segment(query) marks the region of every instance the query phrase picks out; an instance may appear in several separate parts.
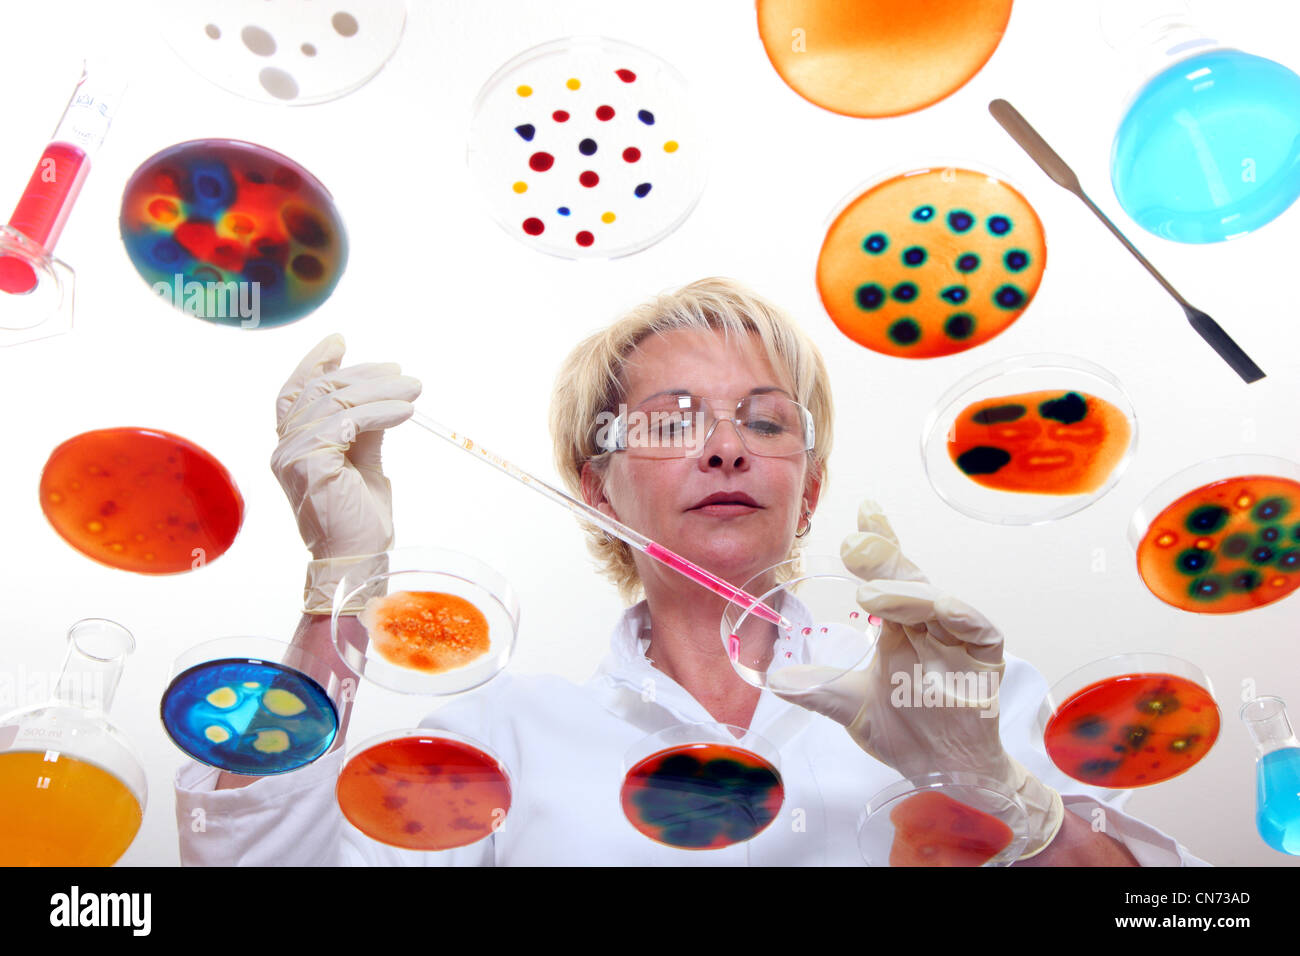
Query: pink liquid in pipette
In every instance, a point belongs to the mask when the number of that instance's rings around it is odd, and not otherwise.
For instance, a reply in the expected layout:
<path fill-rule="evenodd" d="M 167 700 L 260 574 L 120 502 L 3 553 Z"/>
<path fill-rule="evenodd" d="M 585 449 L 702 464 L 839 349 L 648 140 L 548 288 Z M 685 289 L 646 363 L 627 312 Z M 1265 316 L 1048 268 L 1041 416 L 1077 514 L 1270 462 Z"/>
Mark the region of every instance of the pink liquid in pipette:
<path fill-rule="evenodd" d="M 645 548 L 646 554 L 686 576 L 719 595 L 748 608 L 752 605 L 752 613 L 766 621 L 782 626 L 788 626 L 788 622 L 772 609 L 690 561 L 654 542 L 650 542 Z"/>
<path fill-rule="evenodd" d="M 10 227 L 23 235 L 47 253 L 53 250 L 89 171 L 88 155 L 77 146 L 55 141 L 47 146 L 9 222 Z M 26 262 L 14 256 L 0 257 L 0 291 L 12 294 L 24 294 L 32 291 L 38 282 L 35 270 Z"/>

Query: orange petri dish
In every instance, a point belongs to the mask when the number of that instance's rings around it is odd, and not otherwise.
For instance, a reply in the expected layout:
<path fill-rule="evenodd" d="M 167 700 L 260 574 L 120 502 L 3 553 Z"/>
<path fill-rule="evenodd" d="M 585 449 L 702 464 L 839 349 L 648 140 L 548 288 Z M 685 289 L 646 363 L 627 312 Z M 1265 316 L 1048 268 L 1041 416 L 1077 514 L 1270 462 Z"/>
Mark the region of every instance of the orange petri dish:
<path fill-rule="evenodd" d="M 115 568 L 146 574 L 169 574 L 193 570 L 223 554 L 233 542 L 243 522 L 244 502 L 229 472 L 214 456 L 186 439 L 162 431 L 140 428 L 114 428 L 83 433 L 59 445 L 48 458 L 40 480 L 40 505 L 52 526 L 72 547 L 96 561 Z"/>
<path fill-rule="evenodd" d="M 1137 546 L 1138 571 L 1149 590 L 1164 602 L 1183 610 L 1204 613 L 1234 613 L 1266 605 L 1289 595 L 1300 586 L 1300 482 L 1276 476 L 1249 475 L 1216 481 L 1192 490 L 1168 505 L 1150 523 Z"/>
<path fill-rule="evenodd" d="M 970 80 L 993 55 L 1009 23 L 1013 0 L 851 0 L 757 0 L 758 31 L 770 61 L 783 80 L 804 99 L 833 112 L 856 117 L 889 117 L 922 109 L 949 96 Z"/>
<path fill-rule="evenodd" d="M 1047 256 L 1042 224 L 1030 203 L 1013 187 L 986 173 L 949 167 L 916 169 L 878 182 L 848 202 L 829 227 L 818 258 L 816 280 L 821 299 L 833 323 L 852 340 L 881 354 L 909 358 L 932 358 L 962 352 L 988 341 L 1006 330 L 1028 306 L 1040 285 Z"/>
<path fill-rule="evenodd" d="M 490 646 L 488 623 L 483 613 L 470 601 L 453 594 L 424 591 L 399 591 L 390 595 L 369 600 L 359 617 L 377 653 L 392 664 L 430 673 L 441 673 L 467 664 L 486 654 Z"/>
<path fill-rule="evenodd" d="M 889 818 L 894 827 L 894 838 L 888 862 L 891 867 L 979 867 L 993 859 L 1011 843 L 1015 833 L 1006 823 L 935 790 L 918 792 L 890 810 Z"/>
<path fill-rule="evenodd" d="M 52 751 L 33 752 L 15 751 L 0 755 L 0 866 L 110 866 L 124 854 L 138 832 L 143 816 L 141 805 L 125 784 L 110 772 L 90 763 Z"/>
<path fill-rule="evenodd" d="M 1155 784 L 1183 773 L 1205 756 L 1216 741 L 1220 726 L 1220 712 L 1209 690 L 1190 680 L 1171 674 L 1136 673 L 1115 676 L 1087 685 L 1064 700 L 1054 711 L 1044 730 L 1044 747 L 1056 766 L 1073 778 L 1092 785 L 1124 789 Z"/>
<path fill-rule="evenodd" d="M 1125 456 L 1133 434 L 1126 413 L 1105 400 L 1082 392 L 1072 391 L 1039 391 L 981 400 L 961 411 L 948 435 L 948 450 L 951 460 L 968 478 L 986 487 L 1000 491 L 1054 495 L 1090 494 L 1102 487 Z"/>
<path fill-rule="evenodd" d="M 447 850 L 475 843 L 502 827 L 513 797 L 507 772 L 497 759 L 478 747 L 449 735 L 400 731 L 364 748 L 345 764 L 336 786 L 336 798 L 346 819 L 370 838 L 400 848 L 425 851 Z"/>

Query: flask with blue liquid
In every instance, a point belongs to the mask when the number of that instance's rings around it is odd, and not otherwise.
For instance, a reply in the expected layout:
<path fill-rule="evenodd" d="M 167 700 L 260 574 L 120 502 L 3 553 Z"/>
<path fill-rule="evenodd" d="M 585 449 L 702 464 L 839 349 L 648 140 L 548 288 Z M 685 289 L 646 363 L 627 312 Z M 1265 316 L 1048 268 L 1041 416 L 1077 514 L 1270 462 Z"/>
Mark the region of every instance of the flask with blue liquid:
<path fill-rule="evenodd" d="M 1300 855 L 1300 743 L 1295 736 L 1287 717 L 1285 703 L 1278 697 L 1259 697 L 1245 704 L 1241 710 L 1241 717 L 1257 746 L 1257 800 L 1256 823 L 1261 839 L 1275 850 L 1292 855 Z"/>
<path fill-rule="evenodd" d="M 1112 183 L 1121 206 L 1140 226 L 1159 236 L 1184 243 L 1207 243 L 1236 238 L 1271 222 L 1300 198 L 1300 76 L 1280 63 L 1219 44 L 1190 22 L 1184 3 L 1169 0 L 1120 0 L 1109 7 L 1103 27 L 1118 48 L 1136 58 L 1147 77 L 1129 103 L 1116 131 L 1111 158 Z"/>

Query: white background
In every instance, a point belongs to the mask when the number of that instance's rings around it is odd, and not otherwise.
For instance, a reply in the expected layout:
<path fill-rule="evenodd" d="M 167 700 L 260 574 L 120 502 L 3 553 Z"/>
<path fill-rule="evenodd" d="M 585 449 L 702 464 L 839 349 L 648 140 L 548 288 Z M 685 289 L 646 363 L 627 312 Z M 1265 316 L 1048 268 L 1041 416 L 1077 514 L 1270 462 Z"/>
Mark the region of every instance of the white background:
<path fill-rule="evenodd" d="M 882 501 L 911 556 L 942 586 L 974 603 L 1005 630 L 1008 650 L 1035 663 L 1051 682 L 1090 660 L 1133 649 L 1176 653 L 1208 670 L 1224 710 L 1220 743 L 1184 776 L 1135 794 L 1129 808 L 1216 864 L 1286 865 L 1254 832 L 1254 750 L 1237 716 L 1244 680 L 1300 705 L 1300 596 L 1238 616 L 1194 616 L 1160 603 L 1140 582 L 1125 529 L 1135 506 L 1157 482 L 1200 459 L 1251 452 L 1300 459 L 1300 326 L 1296 297 L 1300 210 L 1232 243 L 1187 247 L 1148 236 L 1120 212 L 1107 176 L 1111 135 L 1137 77 L 1101 39 L 1095 3 L 1018 0 L 1004 42 L 986 68 L 956 95 L 921 113 L 877 122 L 840 117 L 812 106 L 783 85 L 761 49 L 752 4 L 736 0 L 657 0 L 653 3 L 412 0 L 405 39 L 392 62 L 367 86 L 337 102 L 295 110 L 241 100 L 203 81 L 156 37 L 147 6 L 51 0 L 5 4 L 0 69 L 5 89 L 0 207 L 17 200 L 74 84 L 84 34 L 129 54 L 138 73 L 57 251 L 77 269 L 77 318 L 73 334 L 0 351 L 6 441 L 0 461 L 0 669 L 15 679 L 58 671 L 66 626 L 85 616 L 121 621 L 137 636 L 112 712 L 148 767 L 150 795 L 144 826 L 123 864 L 177 862 L 171 775 L 183 758 L 164 736 L 156 711 L 174 657 L 197 642 L 237 633 L 289 637 L 297 620 L 305 555 L 288 507 L 266 464 L 275 443 L 273 397 L 298 358 L 329 331 L 347 335 L 348 362 L 396 360 L 425 383 L 421 407 L 522 465 L 553 477 L 545 414 L 556 367 L 575 342 L 654 292 L 709 275 L 733 275 L 792 311 L 827 354 L 839 418 L 829 483 L 808 544 L 835 552 L 865 494 Z M 711 176 L 701 204 L 679 231 L 645 252 L 615 262 L 566 262 L 526 249 L 485 216 L 463 161 L 471 102 L 495 68 L 531 45 L 574 34 L 603 34 L 653 50 L 685 73 L 710 136 Z M 878 170 L 937 160 L 998 168 L 1036 205 L 1048 233 L 1049 265 L 1036 301 L 1006 334 L 966 354 L 920 363 L 882 357 L 851 343 L 826 318 L 812 281 L 815 258 L 832 208 Z M 286 328 L 251 332 L 204 324 L 155 301 L 127 261 L 116 226 L 123 185 L 139 163 L 169 144 L 210 136 L 259 142 L 301 162 L 333 191 L 349 231 L 352 259 L 335 295 L 316 314 Z M 1043 527 L 1006 529 L 966 518 L 941 503 L 924 479 L 919 452 L 920 427 L 934 400 L 958 378 L 999 358 L 1040 351 L 1068 352 L 1107 366 L 1128 388 L 1140 421 L 1139 453 L 1118 487 L 1087 511 Z M 621 603 L 595 574 L 569 515 L 409 425 L 389 436 L 384 454 L 395 486 L 398 544 L 460 548 L 499 568 L 519 589 L 523 622 L 514 669 L 585 679 L 599 660 Z M 196 573 L 153 579 L 98 566 L 71 549 L 46 525 L 36 498 L 42 464 L 56 444 L 88 428 L 152 425 L 196 440 L 231 468 L 248 503 L 242 534 L 228 554 Z M 988 100 L 1008 97 L 1075 167 L 1087 189 L 1190 300 L 1220 320 L 1270 376 L 1246 387 L 1189 328 L 1176 306 L 1074 198 L 1052 184 L 986 114 Z M 1284 0 L 1236 0 L 1193 5 L 1219 38 L 1299 69 L 1300 7 Z M 418 722 L 432 703 L 363 685 L 351 739 Z M 315 0 L 303 10 L 350 9 L 364 25 L 365 0 Z M 307 41 L 327 20 L 319 16 L 282 44 Z"/>

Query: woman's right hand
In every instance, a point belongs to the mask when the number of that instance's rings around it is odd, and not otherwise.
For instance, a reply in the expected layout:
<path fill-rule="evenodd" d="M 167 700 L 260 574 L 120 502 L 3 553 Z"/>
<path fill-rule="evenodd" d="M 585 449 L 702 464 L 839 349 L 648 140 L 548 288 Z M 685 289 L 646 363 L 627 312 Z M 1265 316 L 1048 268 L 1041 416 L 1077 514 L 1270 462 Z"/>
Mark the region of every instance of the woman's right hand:
<path fill-rule="evenodd" d="M 301 537 L 315 559 L 309 569 L 306 602 L 308 612 L 328 611 L 341 570 L 332 560 L 379 553 L 393 547 L 392 489 L 381 468 L 381 448 L 384 430 L 408 419 L 414 412 L 411 402 L 421 393 L 421 382 L 403 374 L 396 363 L 372 363 L 340 368 L 345 346 L 342 336 L 335 333 L 322 341 L 302 360 L 279 393 L 276 404 L 278 440 L 270 465 L 294 510 Z"/>

